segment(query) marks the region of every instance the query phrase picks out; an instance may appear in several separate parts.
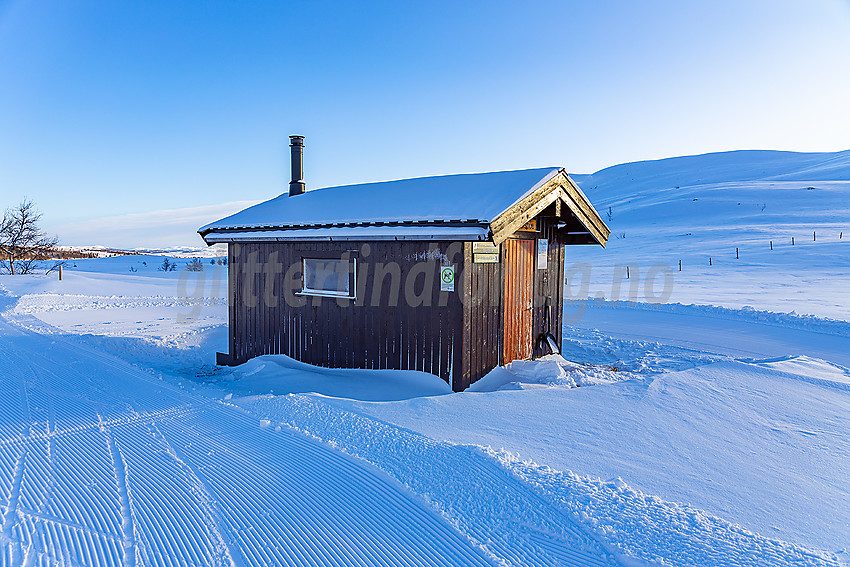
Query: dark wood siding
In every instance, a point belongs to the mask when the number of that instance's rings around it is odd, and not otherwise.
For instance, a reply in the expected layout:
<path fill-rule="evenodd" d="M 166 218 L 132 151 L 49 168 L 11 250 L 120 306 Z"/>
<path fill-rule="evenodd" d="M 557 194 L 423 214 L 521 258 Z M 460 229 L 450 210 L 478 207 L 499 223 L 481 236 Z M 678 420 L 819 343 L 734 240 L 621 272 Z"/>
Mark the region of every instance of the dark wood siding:
<path fill-rule="evenodd" d="M 501 363 L 502 343 L 502 309 L 503 273 L 501 260 L 504 246 L 500 246 L 500 263 L 481 263 L 477 264 L 473 262 L 473 243 L 467 241 L 464 248 L 464 264 L 465 268 L 462 278 L 464 303 L 463 334 L 464 340 L 462 381 L 457 391 L 464 389 Z"/>
<path fill-rule="evenodd" d="M 263 354 L 284 354 L 306 363 L 327 367 L 418 370 L 438 375 L 458 389 L 461 383 L 463 309 L 461 302 L 462 285 L 458 281 L 454 292 L 440 292 L 439 267 L 447 262 L 454 264 L 458 273 L 463 269 L 463 243 L 437 242 L 392 242 L 326 242 L 230 244 L 229 257 L 231 357 L 238 363 Z M 340 257 L 346 253 L 357 257 L 357 300 L 299 295 L 302 257 Z M 379 288 L 374 278 L 376 270 L 387 274 Z M 410 300 L 424 303 L 411 307 Z M 390 284 L 395 278 L 397 289 Z"/>
<path fill-rule="evenodd" d="M 505 287 L 504 244 L 500 246 L 500 263 L 473 263 L 473 242 L 423 242 L 385 241 L 379 242 L 246 243 L 229 245 L 230 356 L 236 364 L 261 354 L 285 354 L 303 362 L 327 367 L 419 370 L 435 374 L 450 383 L 456 392 L 464 389 L 503 362 L 504 330 L 503 296 Z M 558 232 L 553 206 L 538 217 L 537 231 L 523 236 L 549 239 L 547 270 L 537 269 L 535 247 L 531 333 L 534 357 L 550 352 L 538 344 L 542 334 L 551 332 L 560 348 L 562 337 L 563 286 L 566 236 Z M 357 300 L 293 295 L 300 287 L 301 257 L 340 257 L 345 253 L 358 257 Z M 454 264 L 458 275 L 454 292 L 441 292 L 437 274 L 442 263 Z M 433 278 L 430 294 L 424 294 L 424 278 Z M 413 307 L 408 302 L 424 295 L 424 305 Z M 385 275 L 379 288 L 375 279 L 376 269 Z M 392 277 L 398 279 L 398 290 L 391 290 Z M 406 284 L 413 274 L 416 279 L 412 289 Z"/>

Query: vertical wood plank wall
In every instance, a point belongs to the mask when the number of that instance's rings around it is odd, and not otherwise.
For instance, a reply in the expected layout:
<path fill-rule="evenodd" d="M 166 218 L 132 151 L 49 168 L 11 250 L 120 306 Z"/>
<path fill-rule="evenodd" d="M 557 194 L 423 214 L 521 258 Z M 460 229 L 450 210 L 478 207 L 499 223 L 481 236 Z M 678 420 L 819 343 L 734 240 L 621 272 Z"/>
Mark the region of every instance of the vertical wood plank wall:
<path fill-rule="evenodd" d="M 299 266 L 293 280 L 300 283 L 300 260 L 303 255 L 341 254 L 346 250 L 361 252 L 362 242 L 243 243 L 229 245 L 229 293 L 230 355 L 238 364 L 261 354 L 284 354 L 307 363 L 325 367 L 420 370 L 440 376 L 459 392 L 503 362 L 504 244 L 500 249 L 500 263 L 473 263 L 472 242 L 407 242 L 370 242 L 370 255 L 359 257 L 358 269 L 370 269 L 355 305 L 349 300 L 297 296 L 304 306 L 288 306 L 282 297 L 285 272 L 294 262 Z M 562 337 L 563 287 L 565 252 L 555 217 L 538 217 L 538 238 L 549 238 L 548 269 L 537 269 L 535 256 L 532 333 L 533 357 L 549 353 L 536 343 L 542 333 L 551 332 L 560 348 Z M 442 292 L 435 275 L 430 306 L 409 307 L 405 297 L 405 283 L 412 267 L 429 255 L 429 246 L 444 256 L 452 245 L 459 252 L 451 261 L 458 275 L 454 292 Z M 391 305 L 389 278 L 379 291 L 379 305 L 372 306 L 375 268 L 397 262 L 401 279 L 397 304 Z M 267 269 L 274 259 L 284 267 L 267 289 Z M 423 276 L 418 277 L 415 292 L 421 291 Z M 442 261 L 433 258 L 437 271 Z M 546 308 L 546 297 L 550 298 L 550 309 Z"/>
<path fill-rule="evenodd" d="M 441 292 L 439 280 L 440 254 L 445 255 L 451 246 L 450 242 L 370 242 L 368 256 L 363 255 L 362 242 L 303 242 L 299 243 L 245 243 L 229 245 L 230 355 L 238 363 L 263 354 L 284 354 L 303 362 L 325 367 L 418 370 L 435 374 L 458 388 L 461 380 L 463 310 L 460 297 L 462 286 L 456 282 L 455 292 Z M 291 274 L 296 289 L 300 290 L 301 256 L 327 257 L 334 254 L 339 258 L 346 250 L 358 255 L 358 285 L 363 277 L 356 301 L 326 297 L 293 296 L 304 305 L 289 305 L 284 297 L 285 275 L 290 266 L 295 265 Z M 424 279 L 432 275 L 430 301 L 419 307 L 410 307 L 406 297 L 405 283 L 413 267 L 423 261 L 430 263 L 433 269 L 427 276 L 419 275 L 412 290 L 417 295 L 423 294 Z M 392 264 L 398 264 L 400 277 L 397 302 L 391 294 L 390 275 L 377 292 L 378 303 L 371 305 L 377 283 L 373 278 L 376 268 Z M 453 262 L 458 272 L 463 268 L 463 242 L 453 246 L 458 251 Z M 282 266 L 271 278 L 267 275 L 276 263 Z"/>
<path fill-rule="evenodd" d="M 501 261 L 497 263 L 473 263 L 473 242 L 466 242 L 464 248 L 464 264 L 465 268 L 462 279 L 464 299 L 463 326 L 463 366 L 460 388 L 454 388 L 458 391 L 464 389 L 501 363 L 503 331 L 502 324 L 503 265 Z"/>

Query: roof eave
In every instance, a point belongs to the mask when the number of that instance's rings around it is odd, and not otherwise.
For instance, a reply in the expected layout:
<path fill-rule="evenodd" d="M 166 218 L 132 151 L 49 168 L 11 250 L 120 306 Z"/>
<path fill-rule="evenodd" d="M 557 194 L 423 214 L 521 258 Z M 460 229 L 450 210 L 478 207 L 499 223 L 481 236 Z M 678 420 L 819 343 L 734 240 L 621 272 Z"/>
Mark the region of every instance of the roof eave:
<path fill-rule="evenodd" d="M 242 227 L 204 229 L 197 231 L 208 245 L 230 242 L 265 241 L 329 240 L 333 239 L 344 240 L 370 239 L 381 240 L 439 240 L 451 235 L 451 239 L 464 240 L 480 240 L 489 238 L 489 222 L 476 219 L 461 220 L 413 221 L 358 223 L 341 223 L 317 225 Z M 375 236 L 369 229 L 385 229 L 381 235 Z M 343 237 L 333 236 L 334 232 L 339 233 L 349 229 L 349 234 Z M 332 236 L 313 236 L 317 232 L 323 232 Z"/>

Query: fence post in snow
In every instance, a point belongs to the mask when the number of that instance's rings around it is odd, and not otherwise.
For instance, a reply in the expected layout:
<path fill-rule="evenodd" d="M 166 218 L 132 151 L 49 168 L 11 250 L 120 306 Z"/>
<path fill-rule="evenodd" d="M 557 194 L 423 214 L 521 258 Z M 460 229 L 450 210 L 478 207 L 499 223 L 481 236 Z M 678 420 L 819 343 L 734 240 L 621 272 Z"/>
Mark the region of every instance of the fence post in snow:
<path fill-rule="evenodd" d="M 61 281 L 63 278 L 63 268 L 60 264 L 58 271 L 58 279 Z"/>
<path fill-rule="evenodd" d="M 770 250 L 773 250 L 773 245 L 771 240 L 770 243 Z"/>
<path fill-rule="evenodd" d="M 712 259 L 713 258 L 709 257 L 709 264 L 711 267 L 712 263 Z"/>
<path fill-rule="evenodd" d="M 736 259 L 739 259 L 739 250 L 736 246 Z"/>
<path fill-rule="evenodd" d="M 627 273 L 627 279 L 629 279 L 630 278 L 629 267 L 630 266 L 626 265 Z"/>
<path fill-rule="evenodd" d="M 813 241 L 816 241 L 816 231 L 813 231 Z"/>
<path fill-rule="evenodd" d="M 793 236 L 792 238 L 792 246 L 793 246 L 795 245 L 794 238 Z"/>
<path fill-rule="evenodd" d="M 679 260 L 679 270 L 681 273 L 682 269 L 682 260 Z"/>

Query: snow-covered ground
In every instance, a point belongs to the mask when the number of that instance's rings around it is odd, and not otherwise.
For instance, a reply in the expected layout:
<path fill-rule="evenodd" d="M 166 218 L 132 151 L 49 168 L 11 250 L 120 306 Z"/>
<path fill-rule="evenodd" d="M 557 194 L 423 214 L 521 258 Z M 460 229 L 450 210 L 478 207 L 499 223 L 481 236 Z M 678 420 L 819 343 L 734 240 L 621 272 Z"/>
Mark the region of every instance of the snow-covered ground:
<path fill-rule="evenodd" d="M 2 491 L 4 516 L 0 541 L 3 565 L 254 565 L 293 564 L 350 565 L 493 564 L 482 551 L 408 490 L 373 467 L 293 431 L 273 427 L 206 391 L 200 394 L 169 380 L 162 380 L 82 342 L 20 330 L 0 322 L 4 379 L 0 385 Z"/>
<path fill-rule="evenodd" d="M 804 154 L 787 152 L 741 151 L 618 165 L 593 174 L 573 176 L 591 200 L 613 232 L 606 248 L 569 249 L 568 265 L 572 262 L 570 293 L 575 297 L 603 297 L 609 300 L 631 300 L 702 304 L 808 314 L 850 321 L 850 150 L 836 153 Z M 664 296 L 665 273 L 671 294 Z M 625 266 L 630 264 L 629 279 L 625 279 Z"/>
<path fill-rule="evenodd" d="M 128 256 L 74 261 L 59 283 L 55 275 L 0 278 L 0 464 L 1 564 L 67 565 L 478 564 L 525 565 L 850 565 L 850 248 L 850 154 L 738 153 L 622 165 L 577 179 L 604 216 L 611 205 L 609 250 L 569 248 L 573 263 L 562 356 L 498 369 L 466 392 L 453 395 L 439 378 L 416 372 L 317 369 L 283 357 L 261 357 L 232 370 L 213 366 L 215 350 L 227 350 L 225 268 L 206 259 L 204 272 L 158 271 L 162 258 Z M 672 270 L 670 297 L 659 303 L 664 267 L 655 267 L 656 287 L 645 294 L 646 273 L 658 262 Z M 631 263 L 618 298 L 627 300 L 630 282 L 639 281 L 634 302 L 614 301 L 619 267 Z"/>

